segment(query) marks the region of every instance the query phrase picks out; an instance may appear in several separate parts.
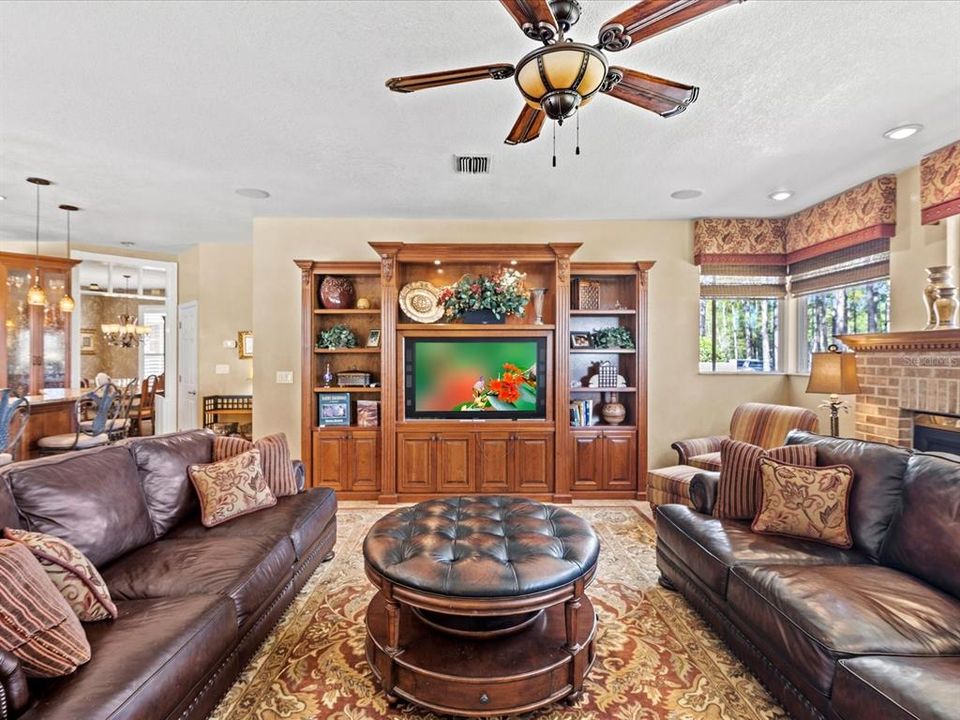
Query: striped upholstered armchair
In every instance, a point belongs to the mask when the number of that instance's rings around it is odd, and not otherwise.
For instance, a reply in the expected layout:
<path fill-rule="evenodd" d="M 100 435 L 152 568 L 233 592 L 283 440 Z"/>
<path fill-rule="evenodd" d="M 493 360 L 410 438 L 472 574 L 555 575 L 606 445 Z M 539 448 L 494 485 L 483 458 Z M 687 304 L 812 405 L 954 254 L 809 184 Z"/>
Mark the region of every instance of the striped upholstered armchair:
<path fill-rule="evenodd" d="M 715 436 L 677 441 L 670 446 L 678 453 L 680 465 L 688 465 L 705 470 L 720 471 L 720 444 L 727 437 L 769 449 L 783 445 L 789 431 L 795 429 L 817 432 L 819 423 L 817 415 L 811 410 L 797 407 L 760 403 L 746 403 L 737 407 L 732 416 L 729 435 Z"/>

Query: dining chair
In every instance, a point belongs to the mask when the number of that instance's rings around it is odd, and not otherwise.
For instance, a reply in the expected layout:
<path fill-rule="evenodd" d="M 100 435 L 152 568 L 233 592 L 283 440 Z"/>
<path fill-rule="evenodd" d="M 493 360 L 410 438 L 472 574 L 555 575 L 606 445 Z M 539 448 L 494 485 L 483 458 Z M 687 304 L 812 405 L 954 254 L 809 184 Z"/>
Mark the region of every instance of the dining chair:
<path fill-rule="evenodd" d="M 131 422 L 130 432 L 139 436 L 155 434 L 155 400 L 160 379 L 155 375 L 149 375 L 142 382 L 139 399 L 134 405 L 130 416 Z M 146 433 L 143 428 L 148 421 L 150 425 L 150 432 Z"/>
<path fill-rule="evenodd" d="M 45 455 L 99 447 L 111 443 L 110 428 L 116 428 L 115 423 L 122 408 L 122 395 L 115 385 L 108 383 L 81 396 L 75 403 L 75 416 L 76 428 L 74 432 L 42 437 L 38 440 L 37 445 L 41 453 Z"/>
<path fill-rule="evenodd" d="M 30 405 L 26 398 L 11 389 L 7 388 L 0 390 L 0 466 L 4 466 L 14 461 L 18 443 L 27 426 L 30 414 Z"/>
<path fill-rule="evenodd" d="M 111 376 L 105 372 L 98 372 L 95 376 L 95 387 L 99 388 L 111 382 Z"/>

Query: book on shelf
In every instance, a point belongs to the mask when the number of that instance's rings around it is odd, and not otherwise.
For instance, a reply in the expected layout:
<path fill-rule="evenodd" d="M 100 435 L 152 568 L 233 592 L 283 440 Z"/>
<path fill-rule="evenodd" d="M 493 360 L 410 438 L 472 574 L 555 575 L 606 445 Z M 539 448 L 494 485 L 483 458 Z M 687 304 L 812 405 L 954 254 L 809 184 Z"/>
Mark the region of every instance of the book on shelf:
<path fill-rule="evenodd" d="M 587 427 L 591 426 L 593 418 L 593 403 L 589 400 L 576 400 L 570 402 L 570 423 L 572 427 Z"/>
<path fill-rule="evenodd" d="M 379 401 L 367 400 L 357 400 L 357 424 L 361 427 L 377 427 L 379 424 Z"/>
<path fill-rule="evenodd" d="M 350 395 L 346 393 L 320 393 L 318 399 L 318 426 L 349 426 L 351 422 L 351 408 Z"/>

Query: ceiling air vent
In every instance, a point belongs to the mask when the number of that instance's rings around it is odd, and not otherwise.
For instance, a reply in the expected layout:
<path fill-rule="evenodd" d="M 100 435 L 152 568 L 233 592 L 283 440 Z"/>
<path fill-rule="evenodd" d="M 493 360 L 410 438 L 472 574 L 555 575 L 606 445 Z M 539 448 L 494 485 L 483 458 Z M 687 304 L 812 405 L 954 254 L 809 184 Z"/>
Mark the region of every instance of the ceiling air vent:
<path fill-rule="evenodd" d="M 454 162 L 455 172 L 463 174 L 489 174 L 490 160 L 489 156 L 483 155 L 454 155 Z"/>

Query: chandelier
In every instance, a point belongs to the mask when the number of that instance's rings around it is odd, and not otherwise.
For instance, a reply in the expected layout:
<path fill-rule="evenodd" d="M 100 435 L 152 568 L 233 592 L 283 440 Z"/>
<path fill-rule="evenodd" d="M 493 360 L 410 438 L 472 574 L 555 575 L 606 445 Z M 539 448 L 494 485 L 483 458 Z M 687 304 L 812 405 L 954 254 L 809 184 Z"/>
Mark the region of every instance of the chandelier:
<path fill-rule="evenodd" d="M 125 348 L 138 347 L 142 342 L 144 337 L 150 333 L 150 327 L 137 324 L 137 317 L 128 312 L 118 316 L 119 323 L 102 324 L 101 328 L 105 341 L 109 345 Z M 126 292 L 129 296 L 129 285 L 130 275 L 124 275 L 126 283 Z"/>

